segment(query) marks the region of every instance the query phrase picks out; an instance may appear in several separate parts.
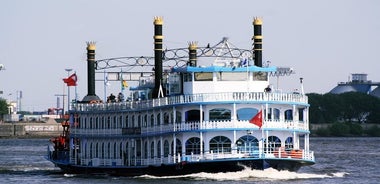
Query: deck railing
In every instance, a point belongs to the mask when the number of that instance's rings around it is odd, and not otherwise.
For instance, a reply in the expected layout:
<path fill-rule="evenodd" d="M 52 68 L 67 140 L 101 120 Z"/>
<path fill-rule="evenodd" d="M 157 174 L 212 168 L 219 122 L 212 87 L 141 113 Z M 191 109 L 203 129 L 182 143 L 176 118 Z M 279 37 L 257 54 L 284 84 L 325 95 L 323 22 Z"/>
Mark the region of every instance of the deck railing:
<path fill-rule="evenodd" d="M 210 93 L 187 95 L 181 95 L 169 97 L 165 97 L 156 99 L 136 101 L 131 101 L 116 103 L 108 103 L 86 104 L 77 103 L 72 105 L 72 109 L 75 111 L 95 111 L 118 110 L 143 109 L 167 105 L 174 105 L 194 103 L 215 102 L 277 102 L 294 103 L 298 103 L 307 104 L 308 100 L 308 96 L 304 95 L 292 93 L 277 93 L 255 92 L 251 92 L 247 93 L 243 92 L 234 92 L 232 93 Z"/>
<path fill-rule="evenodd" d="M 314 151 L 306 151 L 302 149 L 297 150 L 281 151 L 269 151 L 265 152 L 262 150 L 255 150 L 248 152 L 240 153 L 242 152 L 226 153 L 221 152 L 217 153 L 192 154 L 188 155 L 169 155 L 165 157 L 157 158 L 129 158 L 131 159 L 123 158 L 114 158 L 116 159 L 106 158 L 103 159 L 99 158 L 82 158 L 78 164 L 88 166 L 144 166 L 153 165 L 170 164 L 174 164 L 182 162 L 200 162 L 214 160 L 239 159 L 246 159 L 250 158 L 259 159 L 288 159 L 299 160 L 314 161 Z"/>
<path fill-rule="evenodd" d="M 142 136 L 146 135 L 172 133 L 176 132 L 199 131 L 209 130 L 224 129 L 235 129 L 237 130 L 242 129 L 253 130 L 257 130 L 260 128 L 256 125 L 252 124 L 247 120 L 223 120 L 219 121 L 201 121 L 203 122 L 196 121 L 186 122 L 175 124 L 158 125 L 146 127 L 141 127 L 141 134 Z M 266 120 L 261 128 L 264 130 L 274 130 L 272 129 L 280 130 L 301 130 L 308 131 L 307 123 L 295 121 Z M 76 128 L 72 128 L 70 132 L 74 135 L 83 135 L 100 136 L 104 136 L 123 135 L 122 128 L 116 128 L 110 129 L 106 128 L 102 129 Z"/>

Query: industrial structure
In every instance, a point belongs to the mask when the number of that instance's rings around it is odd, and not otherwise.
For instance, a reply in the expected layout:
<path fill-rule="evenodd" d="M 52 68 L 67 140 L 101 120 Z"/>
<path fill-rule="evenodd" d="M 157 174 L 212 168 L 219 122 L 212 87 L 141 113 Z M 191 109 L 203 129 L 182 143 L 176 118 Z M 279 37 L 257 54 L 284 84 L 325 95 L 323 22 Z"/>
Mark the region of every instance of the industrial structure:
<path fill-rule="evenodd" d="M 372 95 L 377 97 L 380 98 L 380 82 L 371 82 L 373 81 L 367 79 L 367 74 L 363 73 L 355 73 L 351 74 L 351 81 L 349 78 L 348 82 L 341 82 L 328 93 L 337 94 L 341 94 L 347 92 L 359 92 Z"/>

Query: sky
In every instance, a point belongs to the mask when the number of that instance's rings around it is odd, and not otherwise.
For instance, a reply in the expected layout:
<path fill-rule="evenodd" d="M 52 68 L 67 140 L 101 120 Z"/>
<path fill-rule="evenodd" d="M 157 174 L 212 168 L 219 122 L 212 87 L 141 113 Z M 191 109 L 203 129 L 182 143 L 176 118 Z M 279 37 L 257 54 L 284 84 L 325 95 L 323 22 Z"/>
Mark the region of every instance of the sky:
<path fill-rule="evenodd" d="M 68 0 L 62 1 L 40 0 L 1 0 L 0 5 L 0 62 L 6 69 L 0 71 L 0 97 L 9 100 L 17 100 L 17 91 L 22 91 L 21 110 L 28 111 L 44 111 L 51 107 L 57 107 L 57 95 L 68 94 L 62 80 L 68 73 L 64 70 L 71 67 L 78 77 L 77 95 L 80 101 L 87 93 L 86 41 L 96 41 L 96 59 L 102 59 L 126 56 L 153 56 L 153 20 L 155 16 L 162 16 L 164 20 L 163 31 L 165 49 L 187 47 L 188 41 L 197 41 L 199 45 L 216 44 L 224 37 L 228 37 L 230 42 L 239 48 L 251 49 L 253 32 L 252 20 L 255 16 L 263 19 L 263 61 L 271 61 L 271 65 L 277 66 L 292 67 L 296 74 L 279 79 L 279 88 L 285 91 L 300 88 L 299 78 L 303 78 L 304 89 L 306 93 L 327 93 L 340 82 L 347 82 L 351 73 L 367 73 L 369 81 L 380 82 L 379 44 L 380 40 L 380 0 L 314 0 L 306 1 L 302 0 L 274 1 L 242 0 L 228 1 L 224 0 L 212 1 L 197 0 L 183 1 L 164 0 L 156 1 L 141 0 L 137 1 L 113 0 Z M 106 92 L 118 93 L 120 83 L 111 83 Z M 103 99 L 104 87 L 97 83 L 96 94 Z M 272 85 L 277 85 L 277 81 L 271 80 Z M 75 91 L 71 89 L 71 98 Z"/>

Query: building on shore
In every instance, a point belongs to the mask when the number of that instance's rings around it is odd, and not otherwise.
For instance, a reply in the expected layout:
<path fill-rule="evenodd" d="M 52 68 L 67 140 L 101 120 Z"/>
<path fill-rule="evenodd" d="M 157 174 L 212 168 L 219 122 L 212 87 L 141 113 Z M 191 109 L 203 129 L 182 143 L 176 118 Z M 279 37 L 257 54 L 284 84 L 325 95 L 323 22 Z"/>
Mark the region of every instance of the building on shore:
<path fill-rule="evenodd" d="M 351 79 L 350 79 L 346 82 L 339 82 L 337 86 L 332 89 L 329 93 L 336 94 L 341 94 L 347 92 L 359 92 L 372 95 L 377 97 L 380 98 L 380 82 L 371 82 L 373 81 L 367 79 L 367 74 L 363 73 L 355 73 L 351 74 Z"/>

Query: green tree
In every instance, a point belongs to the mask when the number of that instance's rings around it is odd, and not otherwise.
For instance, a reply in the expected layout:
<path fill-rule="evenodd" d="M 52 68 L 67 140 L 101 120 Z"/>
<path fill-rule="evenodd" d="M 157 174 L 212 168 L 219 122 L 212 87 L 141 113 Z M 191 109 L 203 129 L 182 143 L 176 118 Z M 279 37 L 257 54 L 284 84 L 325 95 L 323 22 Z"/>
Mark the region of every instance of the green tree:
<path fill-rule="evenodd" d="M 5 100 L 1 98 L 0 99 L 0 119 L 2 119 L 3 115 L 8 113 L 8 106 L 6 100 Z"/>
<path fill-rule="evenodd" d="M 331 135 L 336 136 L 347 136 L 350 132 L 350 127 L 345 123 L 335 123 L 331 125 L 330 128 Z"/>

